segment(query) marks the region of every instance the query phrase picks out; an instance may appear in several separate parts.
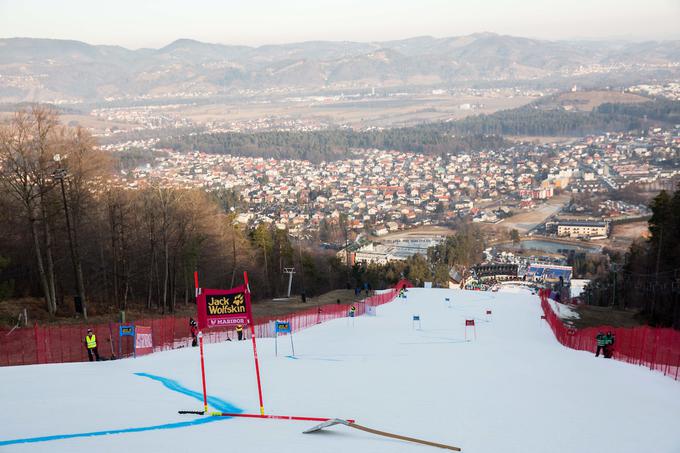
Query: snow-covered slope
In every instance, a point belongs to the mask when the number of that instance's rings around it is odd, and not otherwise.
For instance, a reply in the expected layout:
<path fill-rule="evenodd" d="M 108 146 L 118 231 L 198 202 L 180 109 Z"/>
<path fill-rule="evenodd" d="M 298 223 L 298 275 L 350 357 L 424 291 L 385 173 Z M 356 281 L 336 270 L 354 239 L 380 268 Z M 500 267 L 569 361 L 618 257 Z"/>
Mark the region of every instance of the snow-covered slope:
<path fill-rule="evenodd" d="M 296 356 L 291 358 L 288 338 L 279 338 L 279 358 L 274 357 L 274 339 L 258 340 L 266 412 L 272 414 L 351 418 L 366 426 L 458 446 L 471 453 L 552 452 L 680 452 L 680 383 L 643 368 L 560 347 L 541 318 L 538 298 L 521 289 L 490 293 L 435 289 L 410 289 L 407 298 L 377 308 L 377 316 L 337 320 L 294 334 Z M 177 409 L 201 410 L 198 349 L 183 349 L 130 360 L 0 368 L 0 451 L 97 452 L 119 451 L 178 452 L 203 450 L 309 452 L 433 452 L 433 448 L 382 438 L 340 426 L 309 436 L 300 432 L 315 423 L 177 415 Z M 217 410 L 259 412 L 250 341 L 206 345 L 208 391 Z M 135 432 L 8 444 L 1 441 L 57 435 L 75 435 L 130 428 L 152 428 Z M 477 340 L 464 341 L 464 319 L 476 319 Z M 422 328 L 413 328 L 412 315 L 420 315 Z M 493 310 L 491 320 L 486 320 L 485 310 Z M 443 299 L 451 297 L 451 308 Z"/>

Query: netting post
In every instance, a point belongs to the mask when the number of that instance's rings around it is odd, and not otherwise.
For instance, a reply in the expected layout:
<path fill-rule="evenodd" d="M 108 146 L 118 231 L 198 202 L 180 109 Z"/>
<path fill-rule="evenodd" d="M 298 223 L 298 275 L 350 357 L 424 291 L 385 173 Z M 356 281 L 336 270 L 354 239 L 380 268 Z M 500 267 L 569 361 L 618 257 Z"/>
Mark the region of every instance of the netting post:
<path fill-rule="evenodd" d="M 657 329 L 655 334 L 653 348 L 653 352 L 652 359 L 650 362 L 650 370 L 652 370 L 655 368 L 657 359 L 658 345 L 659 334 Z"/>
<path fill-rule="evenodd" d="M 61 354 L 61 360 L 62 364 L 64 362 L 63 339 L 62 332 L 63 330 L 60 326 L 59 331 L 59 346 Z"/>

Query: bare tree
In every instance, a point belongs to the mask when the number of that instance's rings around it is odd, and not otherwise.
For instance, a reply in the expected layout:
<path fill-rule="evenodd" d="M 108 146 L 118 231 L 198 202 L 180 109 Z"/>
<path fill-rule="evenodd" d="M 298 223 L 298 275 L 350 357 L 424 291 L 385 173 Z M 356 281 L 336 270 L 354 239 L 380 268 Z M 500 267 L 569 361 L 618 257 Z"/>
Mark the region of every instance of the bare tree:
<path fill-rule="evenodd" d="M 57 307 L 54 286 L 54 268 L 51 256 L 51 240 L 44 203 L 46 192 L 51 188 L 47 182 L 52 160 L 54 133 L 57 126 L 56 116 L 50 111 L 37 107 L 29 111 L 18 111 L 8 125 L 0 128 L 0 183 L 6 192 L 20 202 L 24 215 L 28 222 L 41 286 L 49 314 L 55 315 Z M 38 231 L 40 219 L 45 222 L 45 239 L 48 251 L 48 269 L 45 268 L 42 246 Z"/>

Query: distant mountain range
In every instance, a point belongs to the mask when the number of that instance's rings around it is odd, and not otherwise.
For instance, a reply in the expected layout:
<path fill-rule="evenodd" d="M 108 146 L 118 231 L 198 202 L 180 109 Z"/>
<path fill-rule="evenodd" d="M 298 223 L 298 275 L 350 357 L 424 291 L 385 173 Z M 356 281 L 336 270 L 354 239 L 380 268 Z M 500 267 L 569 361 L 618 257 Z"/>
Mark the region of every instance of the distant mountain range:
<path fill-rule="evenodd" d="M 97 101 L 143 98 L 196 98 L 243 93 L 248 90 L 276 92 L 316 92 L 324 90 L 347 90 L 370 87 L 389 89 L 413 86 L 449 87 L 474 83 L 508 83 L 520 81 L 538 84 L 542 81 L 593 76 L 606 83 L 608 74 L 637 73 L 651 70 L 656 75 L 667 76 L 680 74 L 680 41 L 631 43 L 602 41 L 549 41 L 482 33 L 465 36 L 444 38 L 422 37 L 393 41 L 364 43 L 318 41 L 256 47 L 211 44 L 185 39 L 178 40 L 163 48 L 131 50 L 116 46 L 95 46 L 76 41 L 21 38 L 0 39 L 0 102 L 45 101 Z"/>

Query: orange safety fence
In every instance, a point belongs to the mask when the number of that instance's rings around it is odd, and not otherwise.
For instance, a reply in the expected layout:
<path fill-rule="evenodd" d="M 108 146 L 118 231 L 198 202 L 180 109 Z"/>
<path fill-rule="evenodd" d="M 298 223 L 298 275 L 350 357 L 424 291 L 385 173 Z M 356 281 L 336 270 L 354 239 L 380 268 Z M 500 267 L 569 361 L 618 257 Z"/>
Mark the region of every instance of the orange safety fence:
<path fill-rule="evenodd" d="M 85 344 L 85 336 L 88 328 L 92 328 L 97 340 L 98 353 L 101 358 L 128 357 L 133 353 L 133 337 L 119 337 L 120 323 L 110 323 L 43 326 L 37 325 L 9 330 L 0 330 L 0 366 L 7 366 L 52 363 L 75 362 L 88 360 Z M 401 280 L 391 289 L 351 304 L 332 304 L 319 306 L 277 317 L 265 317 L 255 318 L 255 331 L 257 337 L 274 337 L 273 320 L 290 321 L 293 333 L 327 321 L 348 316 L 351 305 L 355 305 L 355 316 L 364 315 L 366 305 L 378 306 L 393 301 L 402 288 L 413 286 L 406 280 Z M 154 352 L 191 346 L 192 341 L 188 317 L 167 317 L 137 320 L 123 325 L 147 326 L 151 327 Z M 216 328 L 204 332 L 204 341 L 210 343 L 236 339 L 236 334 L 232 329 Z"/>
<path fill-rule="evenodd" d="M 680 332 L 671 328 L 662 328 L 647 326 L 643 326 L 631 328 L 620 328 L 608 326 L 601 326 L 578 329 L 564 324 L 553 310 L 548 301 L 550 291 L 546 289 L 540 289 L 539 294 L 544 315 L 558 342 L 565 346 L 573 349 L 596 352 L 597 344 L 596 336 L 601 332 L 605 333 L 610 332 L 614 335 L 615 340 L 612 346 L 612 358 L 621 361 L 647 367 L 651 370 L 656 370 L 676 380 L 680 380 Z"/>

